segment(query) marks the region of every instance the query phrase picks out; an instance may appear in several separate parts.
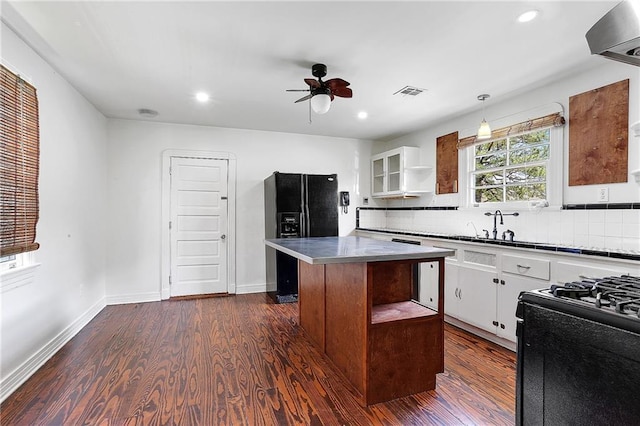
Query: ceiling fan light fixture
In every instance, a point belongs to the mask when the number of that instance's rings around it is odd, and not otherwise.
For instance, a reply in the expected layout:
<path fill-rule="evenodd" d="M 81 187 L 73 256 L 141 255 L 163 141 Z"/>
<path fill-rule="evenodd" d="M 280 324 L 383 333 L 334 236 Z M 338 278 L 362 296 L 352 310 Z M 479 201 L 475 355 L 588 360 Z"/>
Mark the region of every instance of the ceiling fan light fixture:
<path fill-rule="evenodd" d="M 324 93 L 320 92 L 322 93 L 317 93 L 312 96 L 310 100 L 311 107 L 316 114 L 324 114 L 328 112 L 330 108 L 331 104 L 331 98 L 328 93 Z"/>

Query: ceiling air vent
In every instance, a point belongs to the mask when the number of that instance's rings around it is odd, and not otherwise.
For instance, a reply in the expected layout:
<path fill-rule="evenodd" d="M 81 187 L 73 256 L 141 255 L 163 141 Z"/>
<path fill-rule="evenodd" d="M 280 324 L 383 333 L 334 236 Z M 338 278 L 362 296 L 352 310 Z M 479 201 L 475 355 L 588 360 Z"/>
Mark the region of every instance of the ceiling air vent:
<path fill-rule="evenodd" d="M 414 96 L 416 96 L 424 92 L 428 89 L 424 89 L 411 86 L 406 86 L 401 89 L 395 92 L 393 95 Z"/>

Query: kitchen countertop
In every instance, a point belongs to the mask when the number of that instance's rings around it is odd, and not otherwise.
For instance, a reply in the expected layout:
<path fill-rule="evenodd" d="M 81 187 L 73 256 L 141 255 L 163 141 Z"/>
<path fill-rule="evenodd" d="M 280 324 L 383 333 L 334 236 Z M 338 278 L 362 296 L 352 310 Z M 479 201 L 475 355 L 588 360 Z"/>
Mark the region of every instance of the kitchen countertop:
<path fill-rule="evenodd" d="M 495 240 L 461 235 L 437 234 L 402 230 L 398 230 L 375 228 L 355 228 L 360 231 L 427 238 L 431 238 L 492 245 L 548 251 L 560 253 L 566 253 L 605 257 L 626 260 L 640 261 L 640 252 L 630 250 L 628 251 L 610 251 L 597 248 L 564 246 L 547 243 L 541 243 L 522 241 Z"/>
<path fill-rule="evenodd" d="M 427 246 L 414 245 L 385 241 L 362 237 L 350 236 L 346 237 L 323 237 L 301 238 L 267 239 L 264 244 L 311 264 L 351 263 L 366 262 L 374 262 L 415 259 L 432 259 L 452 256 L 456 253 L 452 250 Z"/>

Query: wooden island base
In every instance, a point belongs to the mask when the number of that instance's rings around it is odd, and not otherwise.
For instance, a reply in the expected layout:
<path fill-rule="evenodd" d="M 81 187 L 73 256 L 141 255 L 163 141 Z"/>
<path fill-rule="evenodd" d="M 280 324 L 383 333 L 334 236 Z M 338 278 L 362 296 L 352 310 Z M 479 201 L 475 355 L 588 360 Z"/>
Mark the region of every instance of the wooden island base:
<path fill-rule="evenodd" d="M 299 259 L 299 311 L 300 325 L 318 347 L 336 366 L 353 385 L 359 394 L 360 403 L 365 406 L 420 392 L 435 389 L 436 374 L 444 371 L 443 313 L 444 309 L 444 257 L 437 258 L 371 262 L 324 264 L 311 264 Z M 437 261 L 439 265 L 439 299 L 437 312 L 411 301 L 413 275 L 412 266 L 419 261 Z"/>

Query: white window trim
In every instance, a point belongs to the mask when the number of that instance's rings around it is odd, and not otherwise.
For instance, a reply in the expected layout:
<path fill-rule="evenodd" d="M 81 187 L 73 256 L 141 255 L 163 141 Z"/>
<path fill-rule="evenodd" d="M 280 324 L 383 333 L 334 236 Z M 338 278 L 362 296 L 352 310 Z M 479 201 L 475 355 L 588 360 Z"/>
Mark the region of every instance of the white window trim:
<path fill-rule="evenodd" d="M 27 252 L 15 254 L 15 259 L 3 262 L 0 263 L 0 276 L 8 272 L 16 270 L 22 268 L 27 267 L 35 263 L 35 251 L 30 251 L 32 252 Z M 12 256 L 10 255 L 5 257 Z"/>
<path fill-rule="evenodd" d="M 564 144 L 564 127 L 550 127 L 550 158 L 547 162 L 547 199 L 548 207 L 555 209 L 561 208 L 562 204 L 563 173 L 562 166 L 563 162 Z M 463 208 L 489 210 L 500 209 L 523 210 L 533 208 L 540 203 L 538 200 L 532 201 L 518 201 L 486 203 L 476 203 L 474 200 L 474 195 L 472 191 L 473 168 L 475 156 L 474 153 L 474 144 L 463 150 L 463 158 L 461 176 L 465 176 L 461 181 L 461 193 L 464 194 Z"/>
<path fill-rule="evenodd" d="M 0 293 L 4 293 L 10 290 L 30 284 L 34 281 L 36 270 L 41 264 L 35 261 L 35 252 L 28 252 L 26 253 L 21 253 L 16 255 L 16 259 L 13 267 L 8 267 L 0 272 Z"/>

